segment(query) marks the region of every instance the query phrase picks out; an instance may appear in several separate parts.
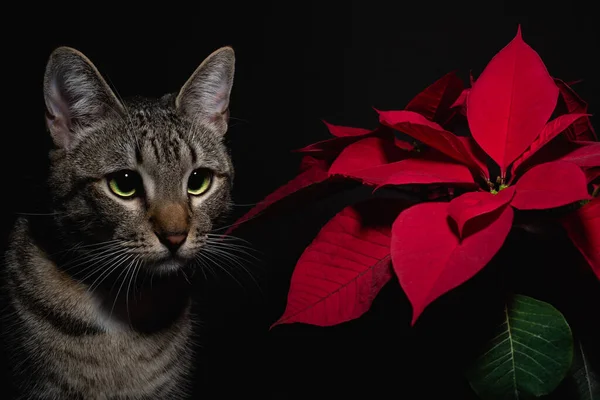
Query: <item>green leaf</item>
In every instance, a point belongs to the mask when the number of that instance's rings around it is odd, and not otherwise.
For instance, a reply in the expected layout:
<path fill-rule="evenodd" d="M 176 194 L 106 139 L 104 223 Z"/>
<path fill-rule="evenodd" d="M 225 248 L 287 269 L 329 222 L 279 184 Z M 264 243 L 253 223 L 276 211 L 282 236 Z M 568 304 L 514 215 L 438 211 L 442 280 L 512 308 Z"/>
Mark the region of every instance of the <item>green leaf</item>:
<path fill-rule="evenodd" d="M 490 340 L 484 347 L 481 354 L 470 367 L 466 374 L 474 391 L 483 399 L 524 399 L 550 393 L 557 387 L 570 369 L 573 357 L 573 340 L 571 330 L 563 315 L 551 305 L 523 295 L 514 295 L 507 303 L 504 310 L 503 321 L 492 334 Z"/>
<path fill-rule="evenodd" d="M 589 363 L 587 354 L 585 354 L 584 347 L 580 340 L 575 347 L 575 352 L 572 369 L 571 368 L 572 377 L 576 384 L 578 398 L 576 397 L 577 400 L 600 400 L 600 387 L 599 378 L 595 371 L 593 371 Z"/>

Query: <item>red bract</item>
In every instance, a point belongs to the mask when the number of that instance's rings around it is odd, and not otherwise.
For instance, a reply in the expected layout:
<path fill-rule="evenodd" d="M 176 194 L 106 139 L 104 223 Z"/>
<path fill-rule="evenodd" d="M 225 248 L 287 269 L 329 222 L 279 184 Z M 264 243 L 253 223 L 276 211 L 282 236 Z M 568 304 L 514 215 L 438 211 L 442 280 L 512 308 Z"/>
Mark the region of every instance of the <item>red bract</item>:
<path fill-rule="evenodd" d="M 329 169 L 329 175 L 335 175 L 350 176 L 359 171 L 396 161 L 406 157 L 408 152 L 397 147 L 392 137 L 369 137 L 358 141 L 346 147 L 334 161 Z"/>
<path fill-rule="evenodd" d="M 293 274 L 286 310 L 283 315 L 274 325 L 295 322 L 303 322 L 321 326 L 335 325 L 359 317 L 369 309 L 373 300 L 382 287 L 391 278 L 390 259 L 390 223 L 399 211 L 400 203 L 383 200 L 376 200 L 345 208 L 326 224 L 300 257 Z"/>
<path fill-rule="evenodd" d="M 409 102 L 404 110 L 416 112 L 424 116 L 428 119 L 436 122 L 442 125 L 450 120 L 455 112 L 451 106 L 463 92 L 463 84 L 459 77 L 453 72 L 451 72 L 441 78 L 428 87 Z"/>
<path fill-rule="evenodd" d="M 283 186 L 279 188 L 268 196 L 254 207 L 247 213 L 230 226 L 225 233 L 227 236 L 241 224 L 254 218 L 273 204 L 288 196 L 289 196 L 307 187 L 323 181 L 328 178 L 326 162 L 313 159 L 310 167 Z"/>
<path fill-rule="evenodd" d="M 585 144 L 581 147 L 577 149 L 570 152 L 561 158 L 561 160 L 571 162 L 581 167 L 585 167 L 590 168 L 600 165 L 600 143 L 596 142 L 589 142 L 589 144 Z"/>
<path fill-rule="evenodd" d="M 420 184 L 463 184 L 466 186 L 471 186 L 475 185 L 472 175 L 468 168 L 460 164 L 453 162 L 427 159 L 413 158 L 386 165 L 386 167 L 390 167 L 386 179 L 378 186 L 391 185 Z"/>
<path fill-rule="evenodd" d="M 568 113 L 577 114 L 587 114 L 588 110 L 588 106 L 570 86 L 570 85 L 559 79 L 554 79 L 560 91 L 561 97 L 565 104 Z M 569 127 L 565 133 L 568 138 L 572 140 L 597 140 L 596 134 L 588 117 L 584 119 L 577 121 L 573 126 Z"/>
<path fill-rule="evenodd" d="M 311 155 L 305 177 L 272 197 L 271 201 L 312 182 L 335 177 L 354 180 L 373 187 L 423 188 L 425 201 L 395 214 L 386 213 L 387 208 L 372 202 L 361 208 L 349 207 L 328 222 L 302 256 L 292 277 L 286 311 L 277 324 L 295 322 L 323 325 L 336 324 L 360 316 L 367 310 L 376 294 L 389 277 L 389 258 L 401 285 L 413 307 L 412 325 L 431 302 L 473 277 L 497 254 L 511 231 L 515 210 L 524 213 L 542 209 L 569 210 L 597 194 L 600 181 L 600 148 L 590 124 L 586 105 L 567 84 L 551 77 L 538 54 L 524 42 L 519 29 L 515 38 L 491 60 L 477 80 L 471 79 L 471 87 L 465 90 L 454 73 L 445 75 L 410 101 L 404 110 L 377 111 L 380 125 L 372 130 L 327 125 L 334 138 L 305 147 L 302 151 Z M 599 204 L 595 198 L 561 221 L 575 244 L 599 276 L 600 251 Z M 470 128 L 471 136 L 458 136 L 450 129 L 461 121 Z M 374 231 L 367 214 L 380 215 L 386 222 Z M 395 137 L 395 130 L 413 138 L 414 146 Z"/>
<path fill-rule="evenodd" d="M 579 200 L 590 198 L 587 189 L 587 182 L 584 172 L 575 164 L 564 161 L 557 161 L 536 166 L 526 173 L 515 185 L 516 193 L 511 203 L 513 207 L 524 210 L 531 209 L 545 209 L 554 208 L 573 203 Z"/>
<path fill-rule="evenodd" d="M 562 220 L 562 222 L 569 236 L 575 245 L 581 252 L 598 278 L 600 280 L 600 198 L 595 198 Z"/>
<path fill-rule="evenodd" d="M 373 131 L 368 129 L 362 128 L 350 127 L 342 126 L 331 124 L 325 121 L 323 121 L 332 135 L 338 137 L 348 137 L 363 136 L 368 134 Z"/>
<path fill-rule="evenodd" d="M 585 114 L 565 114 L 567 115 L 562 115 L 546 124 L 536 139 L 530 144 L 529 148 L 518 157 L 514 162 L 512 166 L 512 176 L 515 176 L 518 168 L 520 166 L 536 152 L 547 144 L 559 134 L 564 131 L 578 120 L 588 115 Z"/>
<path fill-rule="evenodd" d="M 324 122 L 330 132 L 334 137 L 334 138 L 323 140 L 300 149 L 295 150 L 300 153 L 307 153 L 323 159 L 330 159 L 336 156 L 347 146 L 366 137 L 371 136 L 390 134 L 389 130 L 379 127 L 372 130 L 335 125 L 325 122 Z"/>
<path fill-rule="evenodd" d="M 467 102 L 467 117 L 473 138 L 499 166 L 503 175 L 510 163 L 526 150 L 544 127 L 555 108 L 558 98 L 558 88 L 551 77 L 538 54 L 522 40 L 520 28 L 516 37 L 502 50 L 491 61 L 474 84 L 469 94 Z"/>
<path fill-rule="evenodd" d="M 461 240 L 456 232 L 448 215 L 448 204 L 433 202 L 416 205 L 401 213 L 394 223 L 392 230 L 392 261 L 394 270 L 413 307 L 413 325 L 425 307 L 440 296 L 471 278 L 487 264 L 501 247 L 512 225 L 514 211 L 509 207 L 502 207 L 498 212 L 482 216 L 480 220 L 473 224 L 465 238 Z"/>
<path fill-rule="evenodd" d="M 438 150 L 453 159 L 468 166 L 476 171 L 486 175 L 487 171 L 483 166 L 483 162 L 479 160 L 468 145 L 465 145 L 464 140 L 450 132 L 445 130 L 439 125 L 426 119 L 422 115 L 408 111 L 378 111 L 381 124 L 385 125 L 407 134 L 420 141 Z"/>
<path fill-rule="evenodd" d="M 447 211 L 450 217 L 456 222 L 458 230 L 459 237 L 463 236 L 463 228 L 469 221 L 477 217 L 491 213 L 511 202 L 515 192 L 515 187 L 510 187 L 501 191 L 496 195 L 483 191 L 466 193 L 452 200 L 447 207 Z"/>

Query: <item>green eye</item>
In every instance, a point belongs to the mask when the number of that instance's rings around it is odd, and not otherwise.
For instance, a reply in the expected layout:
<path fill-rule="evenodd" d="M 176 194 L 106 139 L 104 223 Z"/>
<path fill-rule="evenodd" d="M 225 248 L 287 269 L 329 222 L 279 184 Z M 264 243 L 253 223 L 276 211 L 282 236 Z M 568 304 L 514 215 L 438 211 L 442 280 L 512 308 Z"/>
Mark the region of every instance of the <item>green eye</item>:
<path fill-rule="evenodd" d="M 201 168 L 193 171 L 188 181 L 188 193 L 192 195 L 197 196 L 201 195 L 208 191 L 212 182 L 212 173 L 210 170 Z"/>
<path fill-rule="evenodd" d="M 116 195 L 122 198 L 131 198 L 142 191 L 143 187 L 141 179 L 137 173 L 127 170 L 112 173 L 108 178 L 108 185 L 111 191 Z"/>

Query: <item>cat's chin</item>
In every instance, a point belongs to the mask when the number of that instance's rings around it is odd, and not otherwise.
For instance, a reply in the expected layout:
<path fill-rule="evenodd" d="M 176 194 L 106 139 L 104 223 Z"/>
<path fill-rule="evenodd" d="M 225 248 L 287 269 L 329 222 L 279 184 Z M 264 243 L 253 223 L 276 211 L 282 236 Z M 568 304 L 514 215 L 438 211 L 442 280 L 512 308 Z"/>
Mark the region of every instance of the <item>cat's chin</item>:
<path fill-rule="evenodd" d="M 168 259 L 158 260 L 153 262 L 148 265 L 149 268 L 153 270 L 153 272 L 161 274 L 166 274 L 175 273 L 181 269 L 186 265 L 186 261 L 180 258 L 166 258 Z"/>

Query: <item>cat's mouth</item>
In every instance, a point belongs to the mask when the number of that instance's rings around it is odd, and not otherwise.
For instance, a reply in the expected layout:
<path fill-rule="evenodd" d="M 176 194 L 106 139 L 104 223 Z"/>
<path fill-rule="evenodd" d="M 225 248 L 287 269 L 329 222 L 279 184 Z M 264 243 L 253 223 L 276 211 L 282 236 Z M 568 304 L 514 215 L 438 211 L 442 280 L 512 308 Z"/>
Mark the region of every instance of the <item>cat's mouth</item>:
<path fill-rule="evenodd" d="M 154 260 L 147 263 L 147 267 L 157 272 L 162 273 L 169 273 L 176 272 L 182 268 L 191 261 L 187 259 L 176 255 L 172 255 Z"/>

